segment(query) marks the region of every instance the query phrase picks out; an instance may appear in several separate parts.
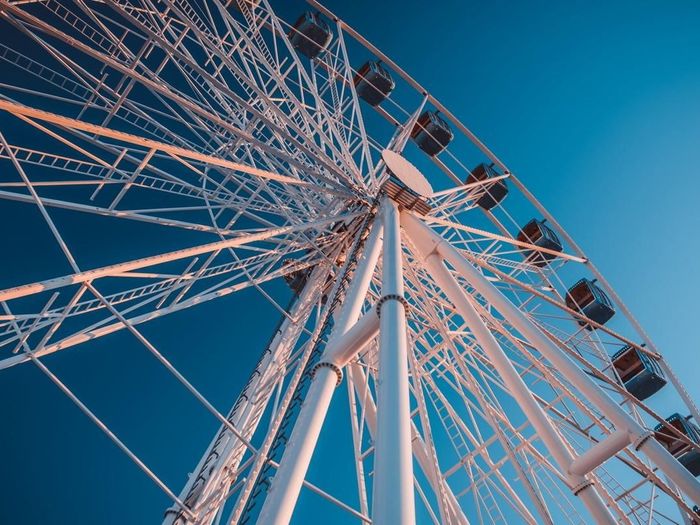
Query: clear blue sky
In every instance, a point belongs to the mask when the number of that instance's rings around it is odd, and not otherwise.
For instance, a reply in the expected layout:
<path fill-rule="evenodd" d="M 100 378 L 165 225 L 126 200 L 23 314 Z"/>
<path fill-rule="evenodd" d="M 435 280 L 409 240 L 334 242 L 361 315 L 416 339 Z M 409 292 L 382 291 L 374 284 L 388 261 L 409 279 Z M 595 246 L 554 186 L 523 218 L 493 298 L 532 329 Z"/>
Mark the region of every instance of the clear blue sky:
<path fill-rule="evenodd" d="M 700 291 L 697 276 L 700 182 L 697 171 L 700 164 L 700 5 L 695 1 L 489 2 L 446 1 L 433 3 L 392 0 L 336 0 L 326 4 L 398 62 L 458 115 L 517 173 L 590 255 L 671 362 L 695 399 L 700 399 L 697 322 Z M 33 368 L 27 365 L 0 373 L 2 480 L 0 494 L 0 522 L 14 525 L 56 523 L 97 524 L 158 524 L 167 499 Z M 120 333 L 58 355 L 46 361 L 135 448 L 176 492 L 217 426 L 154 362 L 127 334 Z M 230 405 L 248 374 L 277 317 L 251 292 L 157 322 L 144 330 L 223 412 Z M 334 452 L 348 444 L 348 432 L 326 433 L 310 474 L 313 480 Z M 296 523 L 325 523 L 313 510 L 319 499 L 304 495 Z M 19 220 L 37 220 L 27 206 L 3 204 Z M 6 238 L 11 248 L 27 248 L 21 235 L 9 232 Z M 2 281 L 16 283 L 27 280 L 10 273 Z M 298 10 L 284 6 L 283 15 L 290 21 Z M 659 407 L 662 413 L 675 411 L 673 406 Z"/>

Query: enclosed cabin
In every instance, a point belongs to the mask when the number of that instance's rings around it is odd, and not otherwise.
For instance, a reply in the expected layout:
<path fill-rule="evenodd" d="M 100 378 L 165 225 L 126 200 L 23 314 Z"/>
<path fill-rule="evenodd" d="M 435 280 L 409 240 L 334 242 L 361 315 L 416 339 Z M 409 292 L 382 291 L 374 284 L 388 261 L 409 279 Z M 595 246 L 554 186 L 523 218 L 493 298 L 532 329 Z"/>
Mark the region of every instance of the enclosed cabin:
<path fill-rule="evenodd" d="M 419 117 L 411 133 L 411 137 L 419 147 L 421 149 L 430 156 L 434 156 L 443 151 L 452 140 L 454 136 L 452 131 L 446 121 L 439 116 L 438 112 L 424 111 Z"/>
<path fill-rule="evenodd" d="M 589 319 L 601 325 L 606 323 L 616 313 L 612 303 L 604 291 L 595 284 L 595 280 L 589 280 L 583 277 L 568 290 L 565 302 L 568 307 L 578 312 L 579 311 Z M 577 319 L 578 324 L 592 331 L 593 327 L 583 319 Z"/>
<path fill-rule="evenodd" d="M 696 504 L 693 508 L 693 514 L 694 512 L 692 523 L 692 525 L 700 525 L 700 508 Z"/>
<path fill-rule="evenodd" d="M 517 236 L 517 241 L 529 243 L 538 247 L 558 252 L 562 252 L 562 245 L 558 237 L 553 230 L 546 225 L 544 220 L 540 221 L 536 219 L 531 219 L 520 231 Z M 544 267 L 553 259 L 557 257 L 554 254 L 536 251 L 525 248 L 520 248 L 523 252 L 527 261 L 539 267 Z"/>
<path fill-rule="evenodd" d="M 639 400 L 644 400 L 657 392 L 665 385 L 667 381 L 663 372 L 659 364 L 655 359 L 631 345 L 627 345 L 612 356 L 611 361 L 626 390 Z"/>
<path fill-rule="evenodd" d="M 691 447 L 680 439 L 663 425 L 660 424 L 655 427 L 655 439 L 661 444 L 693 475 L 697 477 L 700 473 L 700 451 Z M 691 416 L 683 417 L 677 412 L 666 419 L 667 423 L 694 444 L 700 444 L 700 430 L 694 423 L 689 420 Z"/>
<path fill-rule="evenodd" d="M 508 188 L 504 179 L 500 179 L 492 183 L 484 184 L 481 190 L 483 192 L 477 201 L 477 205 L 486 210 L 490 210 L 504 199 L 508 193 Z M 466 180 L 466 184 L 472 184 L 490 179 L 499 176 L 492 164 L 488 165 L 483 162 L 471 170 L 470 174 Z"/>
<path fill-rule="evenodd" d="M 393 90 L 395 86 L 394 81 L 389 73 L 379 61 L 368 61 L 359 69 L 354 77 L 353 82 L 358 96 L 372 106 L 377 106 L 387 98 Z"/>
<path fill-rule="evenodd" d="M 284 274 L 283 278 L 289 287 L 295 294 L 299 294 L 304 288 L 308 279 L 308 269 L 299 269 L 290 271 Z M 282 268 L 287 269 L 299 261 L 292 259 L 286 259 L 282 261 Z"/>
<path fill-rule="evenodd" d="M 288 33 L 288 37 L 293 47 L 301 53 L 311 59 L 318 57 L 325 49 L 331 41 L 332 35 L 330 28 L 318 12 L 307 11 L 302 15 L 298 19 Z"/>

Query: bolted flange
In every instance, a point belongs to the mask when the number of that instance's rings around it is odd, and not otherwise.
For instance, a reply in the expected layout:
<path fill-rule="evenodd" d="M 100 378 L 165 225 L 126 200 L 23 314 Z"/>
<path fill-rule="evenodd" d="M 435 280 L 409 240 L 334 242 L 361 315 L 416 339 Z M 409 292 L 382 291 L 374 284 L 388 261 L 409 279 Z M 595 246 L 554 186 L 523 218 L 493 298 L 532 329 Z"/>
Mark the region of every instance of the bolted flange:
<path fill-rule="evenodd" d="M 332 363 L 326 362 L 318 362 L 313 368 L 311 373 L 313 378 L 316 374 L 317 370 L 324 367 L 329 368 L 336 373 L 337 379 L 336 386 L 338 386 L 342 383 L 343 375 L 342 370 L 336 365 Z"/>
<path fill-rule="evenodd" d="M 403 305 L 405 311 L 407 311 L 409 307 L 407 300 L 402 296 L 397 294 L 387 294 L 378 300 L 375 307 L 377 315 L 380 319 L 381 315 L 381 308 L 384 303 L 390 300 L 395 300 L 399 302 Z"/>

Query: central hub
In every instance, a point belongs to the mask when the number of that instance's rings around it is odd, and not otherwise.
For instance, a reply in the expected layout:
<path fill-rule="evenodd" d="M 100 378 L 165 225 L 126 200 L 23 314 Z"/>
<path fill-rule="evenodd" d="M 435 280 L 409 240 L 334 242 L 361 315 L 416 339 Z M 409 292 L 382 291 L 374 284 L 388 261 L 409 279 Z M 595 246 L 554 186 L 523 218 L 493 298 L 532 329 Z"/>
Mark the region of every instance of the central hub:
<path fill-rule="evenodd" d="M 418 169 L 406 159 L 398 153 L 385 149 L 382 153 L 382 158 L 391 176 L 382 186 L 382 190 L 391 198 L 404 208 L 415 211 L 423 216 L 429 213 L 431 208 L 424 198 L 431 196 L 433 192 L 432 186 Z"/>

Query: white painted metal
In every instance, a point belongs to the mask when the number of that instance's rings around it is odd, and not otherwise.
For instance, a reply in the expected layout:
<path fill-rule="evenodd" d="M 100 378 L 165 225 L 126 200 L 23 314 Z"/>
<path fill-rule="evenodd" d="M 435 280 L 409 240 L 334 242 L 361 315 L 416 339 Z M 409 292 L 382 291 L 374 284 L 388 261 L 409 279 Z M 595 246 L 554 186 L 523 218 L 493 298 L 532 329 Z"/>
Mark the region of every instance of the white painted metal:
<path fill-rule="evenodd" d="M 113 276 L 120 276 L 134 270 L 221 250 L 235 247 L 302 229 L 303 227 L 291 227 L 280 228 L 261 233 L 243 235 L 239 237 L 192 248 L 113 265 L 99 269 L 87 271 L 36 283 L 29 284 L 0 291 L 0 300 L 7 300 L 19 298 L 34 294 L 40 291 L 52 290 L 72 284 L 88 282 L 104 277 Z M 324 225 L 339 220 L 337 218 L 323 220 Z M 322 223 L 307 225 L 309 226 L 321 226 Z"/>
<path fill-rule="evenodd" d="M 430 461 L 427 447 L 414 424 L 412 430 L 412 444 L 414 457 L 425 475 L 429 478 L 434 492 L 438 493 L 442 485 L 444 491 L 450 507 L 450 523 L 469 525 L 469 521 L 464 514 L 453 492 L 442 478 L 442 473 L 436 471 Z M 365 414 L 367 429 L 372 437 L 376 436 L 376 407 L 372 394 L 367 387 L 366 378 L 362 369 L 356 364 L 350 363 L 347 368 L 349 376 L 353 378 L 353 384 L 356 390 L 358 399 Z"/>
<path fill-rule="evenodd" d="M 378 305 L 380 317 L 379 362 L 377 394 L 377 427 L 375 443 L 374 482 L 372 516 L 375 525 L 415 525 L 415 509 L 413 485 L 413 471 L 408 374 L 408 348 L 402 265 L 402 247 L 398 205 L 386 197 L 382 204 L 384 235 L 382 267 L 382 297 Z"/>
<path fill-rule="evenodd" d="M 36 207 L 68 264 L 48 259 L 41 277 L 24 278 L 21 251 L 6 245 L 9 288 L 0 291 L 0 370 L 31 361 L 172 500 L 165 524 L 287 523 L 302 489 L 311 491 L 356 521 L 394 524 L 426 520 L 444 523 L 610 523 L 610 515 L 624 525 L 690 523 L 699 484 L 648 432 L 670 412 L 699 416 L 695 402 L 618 295 L 572 239 L 504 163 L 439 101 L 353 28 L 314 0 L 307 2 L 331 23 L 331 43 L 312 61 L 298 52 L 288 37 L 293 27 L 275 13 L 271 0 L 137 0 L 65 2 L 3 1 L 0 10 L 0 129 L 0 207 Z M 179 496 L 43 363 L 44 357 L 121 331 L 128 330 L 222 425 Z M 178 312 L 184 330 L 189 308 L 217 299 L 229 320 L 234 313 L 225 298 L 253 288 L 283 321 L 235 408 L 225 416 L 142 334 L 140 326 Z M 304 478 L 340 371 L 349 377 L 354 493 L 340 495 Z M 404 223 L 438 246 L 426 269 L 410 244 L 402 248 L 394 203 L 385 202 L 386 217 L 374 219 L 387 167 L 432 208 L 421 221 L 404 213 Z M 665 395 L 641 402 L 624 389 L 608 355 L 629 343 L 659 362 L 669 382 Z M 562 302 L 572 277 L 596 277 L 619 311 L 610 324 L 582 330 Z M 425 163 L 409 143 L 417 117 L 437 108 L 456 134 L 448 148 Z M 371 57 L 381 60 L 396 82 L 395 91 L 377 107 L 366 104 L 355 81 L 359 64 Z M 521 221 L 544 217 L 564 244 L 561 253 L 518 237 Z M 128 254 L 89 264 L 83 248 L 105 238 Z M 487 212 L 476 204 L 495 181 L 507 184 L 511 196 Z M 479 162 L 493 163 L 500 174 L 488 180 L 465 184 L 471 168 Z M 300 410 L 293 394 L 307 376 L 306 362 L 321 363 Z M 12 219 L 6 229 L 37 243 L 46 232 Z M 301 294 L 294 307 L 283 308 L 290 298 L 271 283 L 282 276 Z M 324 328 L 329 318 L 336 324 L 322 354 L 310 356 Z M 147 252 L 128 250 L 135 227 L 143 227 Z M 580 493 L 594 518 L 584 515 L 574 492 L 589 480 L 596 485 Z M 551 258 L 546 266 L 535 266 L 527 255 L 534 250 Z M 296 425 L 282 425 L 291 406 L 299 410 Z M 408 304 L 407 313 L 398 299 L 381 300 L 392 290 Z M 690 450 L 700 452 L 698 445 L 677 433 Z M 383 242 L 390 248 L 374 272 Z M 361 261 L 351 249 L 366 242 Z M 338 477 L 337 469 L 322 468 L 326 477 Z M 382 242 L 383 220 L 392 227 Z M 371 337 L 381 328 L 379 349 Z"/>
<path fill-rule="evenodd" d="M 282 363 L 286 362 L 302 331 L 303 321 L 310 313 L 321 292 L 321 285 L 328 276 L 328 267 L 318 267 L 310 278 L 310 283 L 299 296 L 290 310 L 290 317 L 285 317 L 281 325 L 263 354 L 245 389 L 241 394 L 232 408 L 227 418 L 248 441 L 256 430 L 277 383 L 284 372 Z M 213 439 L 209 447 L 188 480 L 179 497 L 192 509 L 206 500 L 211 501 L 213 510 L 225 499 L 231 485 L 237 481 L 237 473 L 247 447 L 226 428 L 222 426 Z M 172 508 L 166 514 L 163 525 L 172 525 L 181 515 L 178 508 Z"/>
<path fill-rule="evenodd" d="M 312 382 L 280 463 L 272 482 L 272 486 L 260 513 L 259 523 L 280 525 L 289 523 L 327 413 L 335 389 L 340 383 L 339 373 L 348 361 L 377 334 L 379 320 L 374 311 L 367 312 L 361 320 L 357 321 L 380 252 L 383 224 L 378 220 L 374 225 L 361 260 L 354 274 L 331 336 L 320 362 L 331 366 L 317 366 Z"/>
<path fill-rule="evenodd" d="M 583 454 L 578 456 L 568 467 L 568 471 L 572 474 L 579 476 L 583 476 L 589 473 L 629 445 L 629 437 L 626 430 L 621 429 L 614 432 L 607 438 L 592 447 Z"/>
<path fill-rule="evenodd" d="M 700 505 L 700 483 L 664 448 L 634 419 L 617 404 L 578 367 L 565 355 L 516 307 L 509 301 L 469 262 L 453 247 L 425 226 L 411 214 L 403 213 L 403 223 L 413 234 L 420 235 L 433 244 L 431 251 L 436 250 L 458 270 L 479 293 L 486 297 L 493 306 L 505 315 L 510 322 L 549 360 L 580 390 L 610 418 L 618 429 L 626 430 L 629 443 L 647 455 L 696 505 Z"/>
<path fill-rule="evenodd" d="M 409 188 L 422 197 L 428 197 L 434 192 L 430 184 L 423 174 L 412 164 L 401 155 L 391 150 L 386 149 L 382 151 L 382 159 L 393 175 Z"/>
<path fill-rule="evenodd" d="M 295 425 L 281 461 L 273 480 L 270 492 L 261 511 L 259 523 L 280 525 L 289 523 L 325 419 L 335 388 L 341 383 L 341 371 L 345 364 L 361 350 L 378 333 L 378 319 L 375 312 L 370 311 L 352 327 L 343 334 L 337 336 L 329 346 L 329 350 L 315 370 L 314 377 Z M 347 304 L 352 305 L 355 299 L 349 296 Z"/>
<path fill-rule="evenodd" d="M 413 224 L 408 223 L 406 227 L 419 251 L 429 273 L 464 318 L 467 326 L 474 334 L 476 340 L 489 357 L 508 389 L 530 421 L 545 445 L 558 463 L 562 472 L 567 472 L 574 459 L 561 437 L 490 331 L 458 284 L 443 264 L 442 259 L 432 238 L 427 238 L 418 231 Z M 612 525 L 617 523 L 595 490 L 593 482 L 583 476 L 588 472 L 581 473 L 571 472 L 567 478 L 574 495 L 580 496 L 596 523 Z"/>

